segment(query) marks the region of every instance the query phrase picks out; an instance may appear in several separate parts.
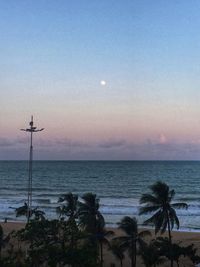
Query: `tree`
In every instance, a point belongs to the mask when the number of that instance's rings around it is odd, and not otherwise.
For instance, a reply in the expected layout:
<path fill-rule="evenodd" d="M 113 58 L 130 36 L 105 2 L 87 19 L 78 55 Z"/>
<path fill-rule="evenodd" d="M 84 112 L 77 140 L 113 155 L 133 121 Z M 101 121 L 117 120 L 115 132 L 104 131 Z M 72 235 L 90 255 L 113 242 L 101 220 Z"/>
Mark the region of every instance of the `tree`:
<path fill-rule="evenodd" d="M 159 249 L 158 248 L 154 243 L 154 241 L 151 241 L 149 244 L 145 243 L 142 248 L 141 250 L 140 248 L 140 254 L 142 258 L 143 262 L 146 267 L 155 267 L 163 263 L 164 263 L 165 260 L 160 253 Z"/>
<path fill-rule="evenodd" d="M 10 238 L 10 235 L 6 235 L 8 236 L 4 237 L 4 232 L 2 227 L 0 224 L 0 258 L 1 260 L 2 248 L 9 242 Z"/>
<path fill-rule="evenodd" d="M 79 218 L 81 227 L 89 234 L 88 237 L 90 240 L 91 245 L 96 246 L 97 251 L 98 249 L 98 244 L 100 247 L 100 258 L 101 266 L 103 266 L 103 243 L 109 244 L 108 243 L 108 239 L 107 241 L 106 236 L 110 235 L 112 231 L 107 231 L 104 229 L 105 225 L 105 221 L 103 216 L 99 210 L 100 205 L 99 204 L 99 200 L 96 196 L 95 194 L 89 193 L 87 193 L 82 196 L 83 202 L 79 202 Z"/>
<path fill-rule="evenodd" d="M 59 236 L 59 220 L 48 220 L 44 219 L 42 220 L 32 219 L 25 225 L 26 226 L 15 233 L 16 237 L 26 245 L 27 252 L 27 256 L 26 260 L 27 266 L 39 266 L 39 262 L 40 264 L 53 260 L 58 262 L 62 262 L 61 254 L 61 246 Z M 49 262 L 48 262 L 48 266 L 53 266 Z M 52 250 L 54 252 L 52 255 Z"/>
<path fill-rule="evenodd" d="M 106 246 L 110 248 L 110 243 L 108 239 L 108 237 L 112 236 L 115 233 L 112 231 L 108 231 L 104 228 L 101 228 L 97 229 L 96 235 L 95 237 L 99 245 L 100 249 L 100 263 L 101 267 L 103 266 L 103 246 Z"/>
<path fill-rule="evenodd" d="M 193 264 L 199 264 L 200 262 L 200 257 L 198 254 L 197 256 L 197 251 L 198 251 L 196 247 L 194 247 L 194 244 L 190 244 L 192 245 L 189 245 L 185 247 L 183 247 L 184 252 L 184 256 L 186 256 L 191 260 Z"/>
<path fill-rule="evenodd" d="M 72 194 L 71 192 L 64 195 L 59 198 L 58 203 L 62 203 L 62 206 L 57 207 L 57 213 L 59 213 L 60 217 L 64 216 L 64 217 L 66 216 L 71 220 L 77 219 L 78 215 L 78 195 L 74 194 Z"/>
<path fill-rule="evenodd" d="M 71 239 L 70 244 L 72 249 L 74 248 L 75 244 L 75 236 L 77 235 L 78 229 L 76 221 L 78 217 L 78 195 L 74 194 L 70 193 L 64 195 L 59 198 L 58 203 L 62 203 L 62 205 L 56 208 L 57 213 L 59 213 L 61 220 L 61 227 L 63 230 L 63 237 L 64 237 L 63 241 L 65 242 L 65 234 L 72 236 L 71 237 Z M 67 217 L 67 222 L 64 221 L 65 217 Z M 69 231 L 70 229 L 70 233 Z"/>
<path fill-rule="evenodd" d="M 79 215 L 80 225 L 89 233 L 96 234 L 97 230 L 97 227 L 99 227 L 103 228 L 105 224 L 104 218 L 100 211 L 99 210 L 99 200 L 96 196 L 96 194 L 88 193 L 87 193 L 82 196 L 83 202 L 79 202 Z"/>
<path fill-rule="evenodd" d="M 113 239 L 111 243 L 110 249 L 115 257 L 120 261 L 120 266 L 123 267 L 123 261 L 125 257 L 124 254 L 124 250 L 125 250 L 121 244 L 121 242 L 120 241 L 115 239 L 115 240 Z"/>
<path fill-rule="evenodd" d="M 118 240 L 121 242 L 121 246 L 126 249 L 128 249 L 131 260 L 131 267 L 136 267 L 136 262 L 137 248 L 137 244 L 140 246 L 142 246 L 143 242 L 143 237 L 147 235 L 151 235 L 149 231 L 143 231 L 139 232 L 138 230 L 138 226 L 137 221 L 134 217 L 132 218 L 128 216 L 125 216 L 121 221 L 119 224 L 119 229 L 123 230 L 124 231 L 126 235 L 125 236 L 117 237 L 116 236 L 116 240 Z"/>
<path fill-rule="evenodd" d="M 155 228 L 156 235 L 160 230 L 162 234 L 168 229 L 169 243 L 169 252 L 172 257 L 172 240 L 171 231 L 176 223 L 178 230 L 179 226 L 179 220 L 176 213 L 176 209 L 184 208 L 188 209 L 188 205 L 185 203 L 172 203 L 175 195 L 175 191 L 169 189 L 169 187 L 165 182 L 158 181 L 151 186 L 150 185 L 151 193 L 143 194 L 140 200 L 140 204 L 146 204 L 140 208 L 139 215 L 143 214 L 154 213 L 151 217 L 144 222 L 146 224 L 154 224 Z M 173 267 L 173 260 L 170 256 L 171 262 L 171 267 Z"/>
<path fill-rule="evenodd" d="M 15 209 L 16 217 L 20 217 L 23 216 L 27 217 L 28 215 L 28 206 L 26 202 L 25 201 L 24 205 L 19 207 Z"/>
<path fill-rule="evenodd" d="M 37 207 L 28 211 L 28 207 L 27 203 L 25 201 L 24 205 L 19 207 L 15 209 L 16 217 L 20 217 L 23 216 L 27 217 L 27 219 L 31 218 L 34 218 L 36 220 L 44 220 L 45 218 L 45 212 L 42 211 L 37 208 Z M 28 213 L 29 211 L 30 215 L 29 218 L 28 217 Z"/>

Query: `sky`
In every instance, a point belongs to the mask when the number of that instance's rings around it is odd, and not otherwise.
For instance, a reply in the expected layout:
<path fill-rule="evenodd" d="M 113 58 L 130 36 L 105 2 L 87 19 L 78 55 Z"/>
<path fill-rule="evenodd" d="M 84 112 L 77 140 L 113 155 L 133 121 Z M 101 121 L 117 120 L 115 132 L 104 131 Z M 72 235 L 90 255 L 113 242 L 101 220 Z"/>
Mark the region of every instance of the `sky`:
<path fill-rule="evenodd" d="M 2 0 L 0 4 L 0 160 L 19 160 L 28 158 L 29 135 L 19 129 L 28 127 L 31 115 L 33 115 L 35 126 L 46 129 L 34 135 L 34 158 L 44 160 L 200 160 L 200 30 L 200 1 L 174 0 L 123 0 L 56 0 Z"/>

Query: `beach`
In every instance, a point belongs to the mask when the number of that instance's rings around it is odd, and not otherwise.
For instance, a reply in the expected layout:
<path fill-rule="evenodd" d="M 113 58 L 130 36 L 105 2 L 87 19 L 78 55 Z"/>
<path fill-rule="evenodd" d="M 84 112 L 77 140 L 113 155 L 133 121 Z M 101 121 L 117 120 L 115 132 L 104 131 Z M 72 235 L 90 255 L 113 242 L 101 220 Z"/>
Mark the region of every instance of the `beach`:
<path fill-rule="evenodd" d="M 200 232 L 173 231 L 172 233 L 172 237 L 174 242 L 183 245 L 181 246 L 185 246 L 193 244 L 198 250 L 197 254 L 199 254 L 200 252 Z M 1 223 L 2 228 L 3 227 L 5 235 L 9 233 L 14 230 L 18 230 L 22 229 L 25 225 L 25 223 L 17 222 L 9 222 L 5 223 Z M 116 260 L 116 259 L 109 250 L 105 247 L 104 250 L 104 266 L 106 267 L 110 267 L 112 263 L 117 264 L 114 266 L 120 266 L 119 261 Z M 195 265 L 191 263 L 191 262 L 187 257 L 182 257 L 180 260 L 180 266 L 191 267 Z M 122 235 L 124 235 L 121 230 L 120 230 L 116 228 L 110 228 L 108 229 L 114 231 L 115 235 L 114 236 L 116 237 Z M 130 265 L 130 261 L 127 255 L 126 256 L 123 262 L 123 267 L 129 267 Z M 137 266 L 140 267 L 144 267 L 142 261 L 139 256 L 137 259 Z M 145 240 L 147 241 L 156 237 L 153 230 L 150 229 L 151 235 L 151 237 L 149 237 Z M 159 266 L 166 267 L 170 267 L 169 262 L 167 262 Z M 163 237 L 167 236 L 167 232 L 162 235 Z M 173 265 L 176 266 L 176 264 Z"/>

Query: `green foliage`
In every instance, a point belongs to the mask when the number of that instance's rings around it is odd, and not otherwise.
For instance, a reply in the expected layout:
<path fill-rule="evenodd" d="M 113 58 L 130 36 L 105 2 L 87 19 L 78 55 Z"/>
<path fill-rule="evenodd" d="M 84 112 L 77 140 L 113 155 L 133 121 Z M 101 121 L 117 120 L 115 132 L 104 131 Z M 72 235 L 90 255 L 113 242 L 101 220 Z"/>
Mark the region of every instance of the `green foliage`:
<path fill-rule="evenodd" d="M 142 214 L 155 213 L 143 223 L 148 224 L 153 224 L 155 227 L 155 233 L 161 232 L 161 234 L 168 230 L 169 242 L 169 246 L 168 248 L 170 256 L 171 262 L 171 267 L 173 267 L 172 243 L 171 236 L 171 231 L 176 223 L 178 230 L 179 226 L 179 220 L 176 213 L 175 209 L 186 208 L 187 210 L 188 206 L 186 203 L 172 203 L 173 199 L 175 195 L 175 190 L 170 190 L 168 184 L 158 181 L 151 186 L 150 185 L 151 194 L 147 193 L 142 195 L 140 199 L 140 204 L 146 204 L 140 208 L 140 215 Z"/>
<path fill-rule="evenodd" d="M 87 193 L 82 196 L 83 202 L 79 202 L 79 217 L 80 225 L 89 233 L 96 234 L 97 230 L 97 229 L 101 228 L 100 229 L 104 228 L 105 224 L 104 218 L 99 210 L 99 199 L 97 199 L 95 194 L 89 193 Z"/>
<path fill-rule="evenodd" d="M 120 241 L 121 240 L 113 239 L 110 246 L 110 250 L 111 250 L 113 254 L 120 262 L 121 267 L 123 266 L 123 261 L 125 257 L 124 252 L 125 252 L 125 248 L 122 245 Z"/>
<path fill-rule="evenodd" d="M 144 236 L 149 235 L 150 235 L 150 232 L 148 231 L 143 231 L 139 232 L 138 230 L 138 226 L 136 218 L 132 218 L 128 216 L 125 216 L 121 221 L 119 224 L 119 229 L 123 230 L 124 231 L 126 235 L 119 237 L 118 237 L 114 240 L 118 240 L 119 243 L 120 241 L 120 246 L 126 250 L 128 250 L 130 256 L 131 262 L 131 266 L 133 267 L 137 266 L 136 265 L 137 245 L 142 246 L 144 242 L 143 239 Z"/>
<path fill-rule="evenodd" d="M 180 244 L 175 244 L 171 242 L 171 231 L 176 223 L 179 228 L 179 221 L 175 211 L 176 208 L 187 208 L 186 203 L 173 203 L 173 199 L 175 194 L 174 190 L 170 190 L 166 183 L 158 182 L 150 187 L 151 194 L 143 194 L 139 202 L 143 205 L 140 210 L 140 214 L 154 213 L 150 219 L 146 220 L 146 223 L 154 223 L 156 233 L 160 231 L 162 232 L 168 228 L 169 232 L 169 238 L 158 238 L 149 242 L 149 244 L 144 241 L 145 236 L 150 235 L 150 231 L 138 231 L 137 219 L 126 216 L 119 222 L 119 228 L 123 231 L 123 235 L 110 240 L 114 233 L 105 228 L 105 220 L 99 209 L 100 205 L 99 200 L 94 193 L 86 193 L 79 201 L 77 195 L 70 193 L 61 196 L 58 201 L 59 205 L 56 210 L 59 215 L 59 220 L 46 220 L 44 212 L 36 208 L 31 210 L 31 217 L 23 229 L 12 233 L 5 237 L 1 225 L 0 228 L 0 253 L 3 248 L 2 258 L 0 256 L 0 267 L 40 267 L 44 266 L 55 267 L 61 266 L 82 267 L 103 267 L 104 261 L 104 253 L 103 249 L 107 246 L 109 249 L 119 261 L 122 267 L 125 253 L 130 256 L 132 267 L 136 267 L 136 257 L 138 254 L 142 257 L 144 264 L 148 267 L 157 266 L 167 259 L 172 261 L 176 261 L 178 266 L 180 256 L 189 257 L 193 263 L 198 263 L 200 260 L 193 245 L 181 248 Z M 27 216 L 27 206 L 25 202 L 25 205 L 16 209 L 16 216 Z M 15 246 L 9 239 L 15 239 Z"/>
<path fill-rule="evenodd" d="M 177 228 L 179 228 L 179 222 L 175 209 L 185 208 L 186 210 L 189 206 L 185 203 L 172 203 L 173 200 L 175 195 L 175 191 L 169 189 L 168 185 L 160 181 L 159 181 L 151 186 L 150 185 L 151 193 L 152 194 L 146 193 L 148 194 L 143 194 L 140 199 L 140 204 L 146 204 L 140 208 L 140 215 L 144 214 L 153 213 L 155 213 L 151 217 L 144 222 L 146 224 L 153 224 L 155 227 L 155 232 L 161 231 L 161 233 L 164 233 L 168 227 L 170 232 L 173 229 L 175 224 L 177 225 Z"/>
<path fill-rule="evenodd" d="M 190 244 L 192 245 L 189 245 L 185 247 L 184 248 L 184 256 L 186 256 L 195 264 L 199 264 L 200 262 L 200 256 L 197 255 L 197 248 L 194 247 L 194 244 Z"/>
<path fill-rule="evenodd" d="M 63 218 L 67 217 L 71 220 L 73 219 L 77 219 L 78 217 L 78 195 L 72 194 L 71 192 L 69 193 L 64 195 L 59 198 L 58 203 L 62 204 L 61 206 L 57 207 L 57 209 L 56 210 L 60 217 L 61 218 L 65 219 Z"/>
<path fill-rule="evenodd" d="M 154 241 L 151 241 L 149 244 L 145 243 L 143 245 L 141 249 L 140 250 L 140 254 L 142 258 L 143 262 L 146 267 L 154 267 L 163 264 L 165 261 L 165 259 L 159 249 L 155 244 Z"/>
<path fill-rule="evenodd" d="M 29 216 L 30 214 L 29 218 L 36 220 L 44 220 L 45 218 L 45 213 L 43 211 L 39 210 L 38 209 L 37 207 L 31 210 L 28 209 L 28 206 L 26 202 L 25 201 L 24 205 L 17 208 L 15 210 L 16 217 L 26 216 L 24 217 L 28 218 L 28 213 L 30 213 Z"/>
<path fill-rule="evenodd" d="M 89 193 L 85 193 L 82 198 L 82 203 L 80 200 L 79 205 L 79 220 L 81 228 L 88 233 L 88 239 L 91 244 L 96 248 L 97 254 L 98 255 L 98 251 L 99 251 L 100 257 L 100 266 L 103 266 L 103 246 L 110 246 L 109 242 L 110 241 L 106 238 L 110 236 L 114 233 L 111 231 L 106 231 L 105 228 L 105 221 L 103 216 L 99 210 L 100 205 L 99 204 L 99 199 L 97 199 L 95 194 Z M 96 265 L 97 263 L 98 257 L 97 255 L 96 261 Z"/>
<path fill-rule="evenodd" d="M 161 256 L 164 256 L 170 260 L 172 258 L 177 264 L 178 267 L 179 265 L 180 258 L 181 256 L 186 257 L 188 257 L 192 262 L 196 264 L 199 262 L 200 262 L 200 257 L 195 253 L 197 253 L 197 249 L 195 248 L 193 244 L 186 246 L 181 246 L 181 242 L 178 243 L 180 244 L 174 243 L 171 244 L 172 252 L 170 253 L 169 249 L 170 243 L 169 239 L 167 237 L 163 238 L 164 237 L 159 237 L 154 240 L 152 240 L 152 242 L 157 248 Z"/>
<path fill-rule="evenodd" d="M 175 209 L 178 209 L 183 208 L 187 209 L 188 207 L 186 203 L 172 203 L 173 199 L 175 195 L 175 191 L 173 190 L 169 190 L 169 186 L 166 184 L 160 181 L 159 181 L 151 186 L 150 185 L 151 193 L 153 194 L 143 194 L 141 198 L 140 199 L 140 204 L 146 204 L 140 208 L 140 215 L 142 214 L 155 213 L 149 219 L 144 222 L 146 224 L 151 224 L 155 225 L 155 232 L 161 231 L 161 233 L 164 233 L 168 226 L 168 230 L 171 231 L 176 223 L 178 229 L 179 227 L 179 222 Z"/>

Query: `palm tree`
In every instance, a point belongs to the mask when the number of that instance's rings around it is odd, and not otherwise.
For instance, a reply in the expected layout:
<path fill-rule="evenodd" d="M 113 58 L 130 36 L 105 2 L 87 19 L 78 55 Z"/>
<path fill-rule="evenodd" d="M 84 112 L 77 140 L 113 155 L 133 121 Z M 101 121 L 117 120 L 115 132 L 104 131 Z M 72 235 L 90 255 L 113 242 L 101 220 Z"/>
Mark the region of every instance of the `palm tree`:
<path fill-rule="evenodd" d="M 59 198 L 58 203 L 62 203 L 64 205 L 57 207 L 57 213 L 59 213 L 60 217 L 65 216 L 66 216 L 70 219 L 68 220 L 76 219 L 78 214 L 78 195 L 74 194 L 73 194 L 70 192 L 66 194 Z"/>
<path fill-rule="evenodd" d="M 198 255 L 197 254 L 198 249 L 195 246 L 194 248 L 194 244 L 192 244 L 187 246 L 184 248 L 185 252 L 184 250 L 184 255 L 188 257 L 192 262 L 194 264 L 199 264 L 200 262 L 200 256 Z"/>
<path fill-rule="evenodd" d="M 152 216 L 143 223 L 148 224 L 155 224 L 155 231 L 156 235 L 160 230 L 162 234 L 168 229 L 169 243 L 170 245 L 169 250 L 171 256 L 172 254 L 172 242 L 171 231 L 176 223 L 178 230 L 179 226 L 179 221 L 175 209 L 186 208 L 187 210 L 188 206 L 186 203 L 172 203 L 173 199 L 175 195 L 175 191 L 169 189 L 169 187 L 165 182 L 158 181 L 151 186 L 150 185 L 151 193 L 143 194 L 140 200 L 140 204 L 146 204 L 140 208 L 139 214 L 146 214 L 154 212 Z M 173 267 L 173 260 L 170 256 L 171 262 L 171 267 Z"/>
<path fill-rule="evenodd" d="M 29 218 L 33 218 L 34 215 L 34 219 L 39 220 L 44 220 L 45 218 L 45 212 L 42 211 L 37 208 L 39 207 L 37 207 L 33 209 L 29 210 L 28 207 L 27 203 L 25 201 L 24 205 L 17 208 L 15 208 L 16 217 L 26 216 L 27 218 L 27 222 L 29 222 Z M 28 213 L 29 211 L 29 215 L 28 217 Z"/>
<path fill-rule="evenodd" d="M 161 264 L 164 263 L 165 260 L 160 253 L 159 249 L 158 248 L 154 243 L 154 241 L 152 241 L 148 244 L 145 243 L 140 251 L 140 254 L 142 258 L 143 262 L 146 267 L 156 267 L 156 266 Z"/>
<path fill-rule="evenodd" d="M 2 246 L 3 240 L 3 235 L 4 235 L 2 226 L 0 224 L 0 259 L 1 257 Z"/>
<path fill-rule="evenodd" d="M 79 202 L 79 217 L 81 226 L 89 233 L 94 234 L 96 234 L 97 230 L 97 228 L 104 228 L 105 224 L 104 218 L 100 211 L 99 210 L 99 199 L 97 199 L 96 194 L 91 193 L 87 193 L 82 196 L 83 202 Z"/>
<path fill-rule="evenodd" d="M 65 250 L 65 241 L 66 237 L 70 236 L 70 246 L 72 250 L 73 250 L 76 244 L 75 241 L 75 236 L 77 235 L 78 229 L 76 220 L 78 217 L 78 195 L 77 195 L 70 192 L 62 196 L 58 199 L 58 203 L 62 203 L 62 205 L 58 207 L 57 208 L 56 210 L 59 215 L 61 219 L 61 221 L 60 222 L 63 229 L 63 237 L 64 237 L 62 241 L 63 251 Z M 68 219 L 66 223 L 64 220 L 64 219 L 65 215 Z"/>
<path fill-rule="evenodd" d="M 28 206 L 26 202 L 25 201 L 24 205 L 19 207 L 15 209 L 16 217 L 24 216 L 28 217 Z"/>
<path fill-rule="evenodd" d="M 178 267 L 180 266 L 179 261 L 180 257 L 183 256 L 187 256 L 191 259 L 190 255 L 195 255 L 195 254 L 197 250 L 193 246 L 193 244 L 186 247 L 181 246 L 180 243 L 182 242 L 176 243 L 172 243 L 172 253 L 170 256 L 169 251 L 169 238 L 165 237 L 166 238 L 160 237 L 159 237 L 154 240 L 154 244 L 158 249 L 159 250 L 161 255 L 167 257 L 170 261 L 170 258 L 171 256 L 176 263 Z"/>
<path fill-rule="evenodd" d="M 4 235 L 3 227 L 0 225 L 0 258 L 1 260 L 1 255 L 2 249 L 10 240 L 10 234 L 8 234 L 5 238 Z"/>
<path fill-rule="evenodd" d="M 183 256 L 185 251 L 184 247 L 182 247 L 178 244 L 174 243 L 173 245 L 172 243 L 172 257 L 175 262 L 176 262 L 177 266 L 177 267 L 181 266 L 179 264 L 179 260 L 181 256 Z"/>
<path fill-rule="evenodd" d="M 33 209 L 32 209 L 31 213 L 33 217 L 34 214 L 34 219 L 37 221 L 45 220 L 45 212 L 41 210 L 40 211 L 37 207 Z"/>
<path fill-rule="evenodd" d="M 106 230 L 105 228 L 100 228 L 98 229 L 97 230 L 96 235 L 96 239 L 99 244 L 100 250 L 100 263 L 101 267 L 103 266 L 103 246 L 105 246 L 105 245 L 110 248 L 110 243 L 108 239 L 108 238 L 114 234 L 114 232 L 110 230 Z"/>
<path fill-rule="evenodd" d="M 112 234 L 112 232 L 110 231 L 106 231 L 104 227 L 105 227 L 105 221 L 103 216 L 99 210 L 100 205 L 99 204 L 99 200 L 96 196 L 95 194 L 89 193 L 87 193 L 82 196 L 83 202 L 79 202 L 79 216 L 80 224 L 83 228 L 87 232 L 89 233 L 89 237 L 92 242 L 92 243 L 98 250 L 98 243 L 100 247 L 100 258 L 101 266 L 103 266 L 103 244 L 109 244 L 109 242 L 106 237 Z"/>
<path fill-rule="evenodd" d="M 123 267 L 123 259 L 125 258 L 124 253 L 124 249 L 122 245 L 121 247 L 121 243 L 120 241 L 115 239 L 115 240 L 113 239 L 111 243 L 111 244 L 110 248 L 114 256 L 118 259 L 119 259 L 120 263 L 120 266 Z"/>
<path fill-rule="evenodd" d="M 125 236 L 117 237 L 116 240 L 118 240 L 121 242 L 121 246 L 129 250 L 129 252 L 131 260 L 131 267 L 136 267 L 136 259 L 137 249 L 137 245 L 138 243 L 140 247 L 144 243 L 143 238 L 144 236 L 149 235 L 150 235 L 150 232 L 145 230 L 145 231 L 138 232 L 138 226 L 137 221 L 134 217 L 132 218 L 128 216 L 125 216 L 121 221 L 119 224 L 119 229 L 123 230 L 124 231 L 126 235 Z"/>

